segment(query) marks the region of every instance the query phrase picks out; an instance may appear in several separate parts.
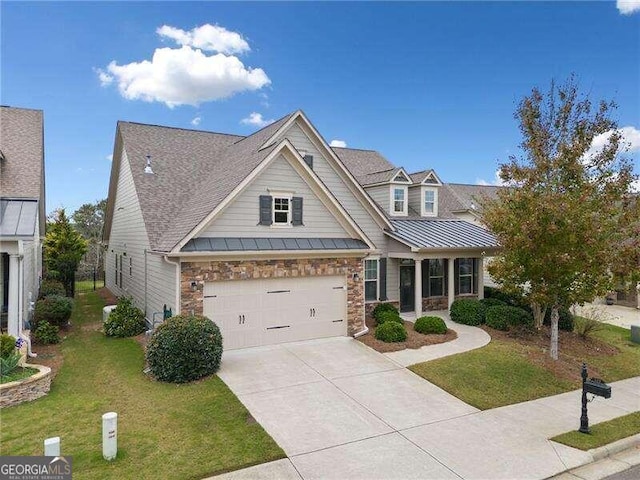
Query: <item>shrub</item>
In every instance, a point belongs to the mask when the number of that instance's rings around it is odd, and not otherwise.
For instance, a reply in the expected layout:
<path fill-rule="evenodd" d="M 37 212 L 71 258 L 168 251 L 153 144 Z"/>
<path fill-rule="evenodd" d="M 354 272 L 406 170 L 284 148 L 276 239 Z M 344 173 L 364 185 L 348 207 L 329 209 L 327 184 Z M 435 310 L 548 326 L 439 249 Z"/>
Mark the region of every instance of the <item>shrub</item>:
<path fill-rule="evenodd" d="M 482 324 L 484 321 L 485 306 L 478 300 L 472 299 L 458 299 L 453 302 L 450 309 L 450 315 L 452 320 L 458 323 L 475 326 Z"/>
<path fill-rule="evenodd" d="M 382 341 L 387 343 L 394 342 L 402 342 L 406 340 L 407 336 L 407 332 L 404 325 L 393 321 L 387 321 L 376 328 L 375 333 L 375 338 Z"/>
<path fill-rule="evenodd" d="M 60 342 L 59 327 L 55 325 L 51 325 L 48 321 L 41 321 L 34 332 L 34 340 L 38 343 L 45 345 L 52 344 L 56 344 Z"/>
<path fill-rule="evenodd" d="M 562 330 L 572 332 L 574 329 L 574 318 L 572 314 L 568 308 L 564 307 L 560 307 L 558 311 L 559 315 L 558 326 L 559 330 Z M 546 311 L 544 321 L 544 325 L 550 326 L 551 322 L 551 308 L 549 307 Z"/>
<path fill-rule="evenodd" d="M 414 325 L 414 330 L 420 333 L 425 334 L 444 334 L 447 332 L 447 328 L 443 319 L 435 316 L 424 316 L 417 319 Z"/>
<path fill-rule="evenodd" d="M 218 370 L 223 350 L 223 340 L 219 328 L 214 322 L 203 316 L 182 316 L 178 315 L 168 319 L 155 330 L 147 346 L 146 358 L 152 373 L 158 380 L 176 383 L 182 383 L 192 381 L 214 373 Z"/>
<path fill-rule="evenodd" d="M 377 321 L 379 316 L 383 313 L 387 313 L 390 312 L 398 315 L 399 313 L 398 309 L 392 304 L 388 303 L 378 303 L 374 308 L 372 312 L 372 317 Z"/>
<path fill-rule="evenodd" d="M 18 366 L 21 357 L 21 353 L 15 352 L 17 353 L 13 353 L 6 357 L 0 357 L 0 376 L 5 376 L 9 374 L 15 370 Z"/>
<path fill-rule="evenodd" d="M 48 279 L 43 281 L 40 287 L 39 298 L 44 298 L 51 295 L 65 296 L 66 292 L 64 286 L 61 282 L 56 280 Z"/>
<path fill-rule="evenodd" d="M 486 325 L 497 330 L 508 331 L 512 327 L 525 328 L 529 328 L 533 326 L 533 318 L 531 314 L 522 308 L 504 305 L 502 306 L 498 305 L 498 306 L 489 307 L 486 312 Z"/>
<path fill-rule="evenodd" d="M 376 320 L 376 325 L 379 326 L 385 323 L 392 322 L 401 323 L 399 324 L 404 324 L 404 320 L 400 317 L 398 313 L 395 313 L 391 311 L 387 311 L 379 314 Z"/>
<path fill-rule="evenodd" d="M 10 335 L 6 334 L 2 334 L 0 337 L 0 358 L 6 358 L 14 354 L 16 350 L 16 338 Z"/>
<path fill-rule="evenodd" d="M 574 331 L 583 338 L 585 339 L 590 336 L 594 333 L 603 329 L 604 325 L 601 321 L 595 318 L 587 317 L 574 317 Z"/>
<path fill-rule="evenodd" d="M 531 309 L 527 298 L 518 293 L 508 293 L 498 288 L 488 287 L 484 287 L 484 294 L 485 300 L 489 299 L 502 301 L 506 305 L 518 307 L 531 312 Z M 494 305 L 486 305 L 489 306 L 496 306 Z"/>
<path fill-rule="evenodd" d="M 489 297 L 490 298 L 485 298 L 480 300 L 481 303 L 487 308 L 495 306 L 503 306 L 507 305 L 507 303 L 497 298 L 493 298 Z"/>
<path fill-rule="evenodd" d="M 133 305 L 132 299 L 128 297 L 123 297 L 118 300 L 116 308 L 111 311 L 107 319 L 104 323 L 104 331 L 105 335 L 113 337 L 129 337 L 138 335 L 146 330 L 146 325 L 143 312 Z"/>
<path fill-rule="evenodd" d="M 56 325 L 62 327 L 66 326 L 71 315 L 73 307 L 73 302 L 71 298 L 57 295 L 50 295 L 37 301 L 36 304 L 33 318 L 34 322 L 34 328 L 37 329 L 38 322 L 46 321 L 53 325 Z"/>

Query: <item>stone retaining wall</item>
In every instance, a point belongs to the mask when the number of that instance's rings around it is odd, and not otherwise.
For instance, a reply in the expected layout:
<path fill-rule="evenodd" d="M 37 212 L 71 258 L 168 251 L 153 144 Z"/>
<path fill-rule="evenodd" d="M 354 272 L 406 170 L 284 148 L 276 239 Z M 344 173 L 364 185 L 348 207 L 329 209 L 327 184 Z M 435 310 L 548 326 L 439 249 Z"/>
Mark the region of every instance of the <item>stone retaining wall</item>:
<path fill-rule="evenodd" d="M 49 392 L 51 383 L 51 369 L 45 366 L 32 364 L 24 364 L 24 368 L 33 368 L 39 370 L 39 372 L 27 378 L 12 382 L 0 385 L 0 408 L 13 406 L 25 402 L 32 401 L 45 395 Z"/>

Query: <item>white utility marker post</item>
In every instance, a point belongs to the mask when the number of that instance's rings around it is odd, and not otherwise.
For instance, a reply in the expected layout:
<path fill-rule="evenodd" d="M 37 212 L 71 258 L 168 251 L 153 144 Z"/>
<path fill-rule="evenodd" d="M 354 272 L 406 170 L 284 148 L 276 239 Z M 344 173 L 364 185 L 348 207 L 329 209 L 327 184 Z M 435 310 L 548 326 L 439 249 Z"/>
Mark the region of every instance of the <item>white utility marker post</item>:
<path fill-rule="evenodd" d="M 104 459 L 110 461 L 115 459 L 117 454 L 117 413 L 113 412 L 109 412 L 102 415 L 102 432 L 103 454 Z"/>
<path fill-rule="evenodd" d="M 52 437 L 44 440 L 44 456 L 52 456 L 57 457 L 61 455 L 60 442 L 60 437 Z"/>

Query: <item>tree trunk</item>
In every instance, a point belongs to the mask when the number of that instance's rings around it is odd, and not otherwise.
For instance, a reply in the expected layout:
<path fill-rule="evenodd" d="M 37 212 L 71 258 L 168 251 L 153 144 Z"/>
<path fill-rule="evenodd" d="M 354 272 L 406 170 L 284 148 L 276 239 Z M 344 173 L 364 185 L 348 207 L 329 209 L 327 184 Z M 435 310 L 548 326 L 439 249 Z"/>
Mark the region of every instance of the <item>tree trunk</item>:
<path fill-rule="evenodd" d="M 551 312 L 551 334 L 550 355 L 552 359 L 557 360 L 558 358 L 558 324 L 559 320 L 558 305 L 553 305 Z"/>
<path fill-rule="evenodd" d="M 547 307 L 535 302 L 531 304 L 534 320 L 534 325 L 537 330 L 541 330 L 543 325 L 544 319 L 546 313 Z"/>

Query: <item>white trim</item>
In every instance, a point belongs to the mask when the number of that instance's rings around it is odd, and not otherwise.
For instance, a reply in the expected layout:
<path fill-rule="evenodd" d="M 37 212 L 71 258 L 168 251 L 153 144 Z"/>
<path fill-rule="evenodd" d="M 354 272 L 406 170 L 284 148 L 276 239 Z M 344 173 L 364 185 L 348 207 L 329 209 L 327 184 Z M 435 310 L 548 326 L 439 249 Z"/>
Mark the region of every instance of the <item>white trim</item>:
<path fill-rule="evenodd" d="M 421 183 L 422 185 L 431 186 L 442 186 L 442 182 L 441 181 L 437 175 L 434 170 L 430 170 Z M 431 178 L 437 182 L 438 183 L 431 183 L 426 181 L 430 178 Z"/>
<path fill-rule="evenodd" d="M 280 227 L 292 227 L 292 195 L 288 193 L 276 193 L 275 191 L 272 195 L 272 222 L 271 227 L 279 228 Z M 279 210 L 279 212 L 287 212 L 287 222 L 276 222 L 276 211 L 275 207 L 276 199 L 287 200 L 287 210 Z"/>
<path fill-rule="evenodd" d="M 410 185 L 413 183 L 410 176 L 404 169 L 404 168 L 400 167 L 398 171 L 391 180 L 390 183 L 399 183 L 403 184 Z M 396 177 L 402 173 L 404 175 L 407 180 L 398 180 Z M 382 182 L 385 183 L 387 182 Z"/>
<path fill-rule="evenodd" d="M 373 250 L 375 246 L 366 235 L 347 213 L 342 206 L 322 182 L 314 171 L 307 165 L 289 140 L 285 138 L 280 143 L 222 202 L 181 240 L 170 253 L 180 253 L 181 248 L 190 240 L 200 234 L 219 214 L 226 209 L 243 190 L 281 154 L 288 161 L 307 183 L 318 198 L 328 209 L 347 232 L 357 236 L 362 240 Z"/>
<path fill-rule="evenodd" d="M 342 258 L 349 257 L 364 258 L 371 251 L 367 249 L 337 249 L 333 250 L 276 250 L 254 251 L 235 251 L 231 252 L 227 251 L 217 252 L 180 252 L 176 254 L 162 254 L 164 257 L 181 259 L 183 258 L 191 262 L 221 260 L 237 260 L 266 259 L 284 259 L 307 258 Z"/>
<path fill-rule="evenodd" d="M 439 194 L 438 187 L 430 186 L 421 186 L 421 215 L 425 217 L 438 217 L 438 212 Z M 425 207 L 426 199 L 426 192 L 434 192 L 433 212 L 428 212 Z"/>
<path fill-rule="evenodd" d="M 380 255 L 374 255 L 363 258 L 363 289 L 364 299 L 365 303 L 374 303 L 379 301 L 380 295 Z M 366 261 L 376 261 L 376 292 L 375 299 L 371 300 L 366 300 L 366 282 L 368 281 L 366 277 Z"/>
<path fill-rule="evenodd" d="M 167 263 L 176 267 L 176 280 L 175 305 L 174 309 L 175 315 L 179 315 L 181 310 L 180 306 L 181 296 L 181 261 L 179 257 L 176 261 L 170 261 L 167 255 L 163 255 L 163 260 Z"/>
<path fill-rule="evenodd" d="M 408 185 L 390 184 L 390 207 L 389 211 L 392 216 L 408 216 Z M 395 190 L 402 190 L 404 195 L 403 206 L 403 211 L 395 211 Z"/>

